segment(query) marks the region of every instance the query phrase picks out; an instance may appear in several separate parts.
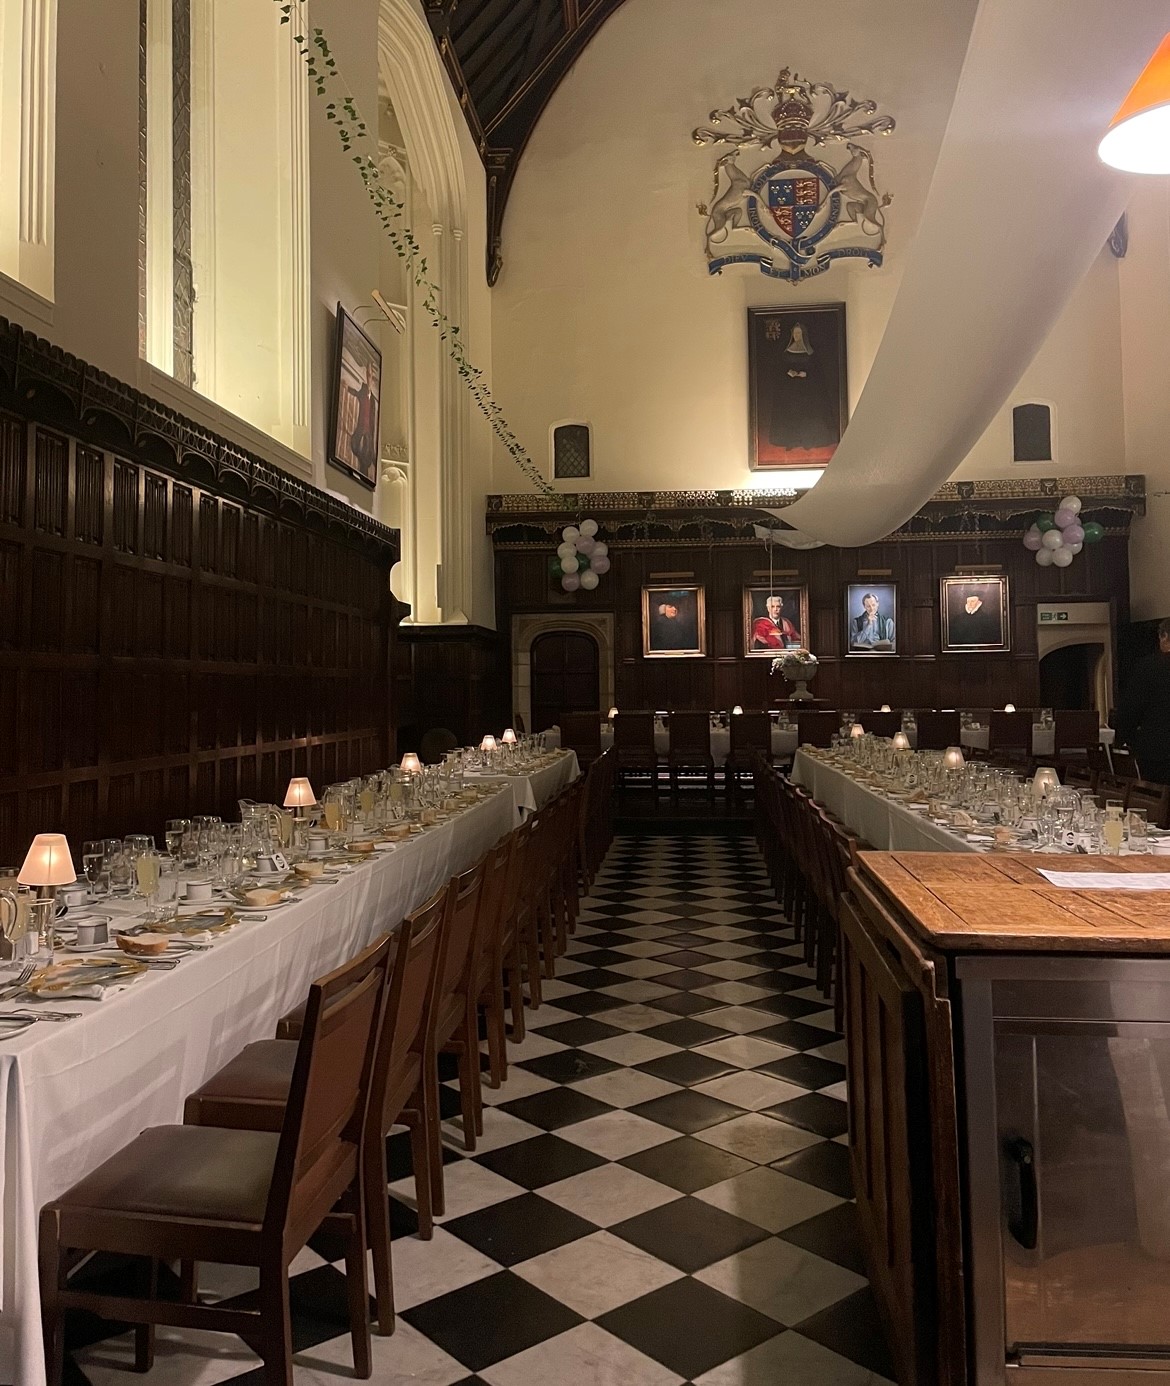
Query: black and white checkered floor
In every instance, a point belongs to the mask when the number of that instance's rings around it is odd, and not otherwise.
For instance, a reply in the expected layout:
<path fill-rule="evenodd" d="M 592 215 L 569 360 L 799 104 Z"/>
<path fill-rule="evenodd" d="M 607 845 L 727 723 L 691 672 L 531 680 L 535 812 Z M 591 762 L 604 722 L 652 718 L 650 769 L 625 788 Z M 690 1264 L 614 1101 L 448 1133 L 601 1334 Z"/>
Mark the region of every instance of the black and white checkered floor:
<path fill-rule="evenodd" d="M 463 1155 L 457 1120 L 448 1121 L 447 1211 L 429 1244 L 414 1238 L 408 1154 L 394 1135 L 395 1282 L 400 1321 L 392 1338 L 374 1338 L 375 1381 L 432 1386 L 680 1386 L 882 1386 L 894 1375 L 864 1273 L 850 1196 L 841 1039 L 774 903 L 750 838 L 628 838 L 616 842 L 524 1045 L 512 1047 L 509 1081 L 499 1092 L 486 1089 L 485 1135 L 473 1157 Z M 305 1386 L 352 1377 L 341 1273 L 306 1251 L 293 1281 L 296 1382 Z M 158 1386 L 261 1382 L 257 1358 L 231 1337 L 163 1333 L 152 1381 Z M 128 1337 L 80 1346 L 66 1380 L 123 1386 Z M 201 1285 L 227 1297 L 251 1288 L 230 1271 L 210 1267 Z M 458 1098 L 448 1086 L 443 1107 L 454 1117 Z"/>

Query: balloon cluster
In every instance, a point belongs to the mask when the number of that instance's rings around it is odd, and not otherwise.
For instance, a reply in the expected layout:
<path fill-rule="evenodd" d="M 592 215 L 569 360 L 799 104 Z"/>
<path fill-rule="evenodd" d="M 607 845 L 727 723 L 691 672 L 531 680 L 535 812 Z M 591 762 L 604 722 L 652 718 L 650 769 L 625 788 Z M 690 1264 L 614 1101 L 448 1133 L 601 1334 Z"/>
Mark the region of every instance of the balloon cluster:
<path fill-rule="evenodd" d="M 610 562 L 607 545 L 597 539 L 598 523 L 591 519 L 586 519 L 578 526 L 568 526 L 562 532 L 562 542 L 557 551 L 562 589 L 567 592 L 575 592 L 580 589 L 591 591 L 598 588 L 600 577 L 610 570 Z"/>
<path fill-rule="evenodd" d="M 1040 514 L 1022 538 L 1024 547 L 1035 554 L 1038 566 L 1068 567 L 1086 544 L 1095 544 L 1104 537 L 1104 529 L 1094 521 L 1081 523 L 1082 502 L 1076 495 L 1063 498 L 1055 512 Z"/>

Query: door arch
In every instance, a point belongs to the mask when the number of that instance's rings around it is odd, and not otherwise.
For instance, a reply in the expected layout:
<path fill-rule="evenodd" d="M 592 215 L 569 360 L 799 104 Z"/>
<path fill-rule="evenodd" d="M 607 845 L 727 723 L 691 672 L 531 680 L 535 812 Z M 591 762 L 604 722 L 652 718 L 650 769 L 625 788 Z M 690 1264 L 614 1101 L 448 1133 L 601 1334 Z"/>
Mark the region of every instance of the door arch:
<path fill-rule="evenodd" d="M 600 652 L 597 640 L 589 632 L 568 630 L 551 630 L 538 635 L 531 645 L 531 702 L 532 728 L 539 729 L 557 724 L 564 713 L 600 710 Z"/>

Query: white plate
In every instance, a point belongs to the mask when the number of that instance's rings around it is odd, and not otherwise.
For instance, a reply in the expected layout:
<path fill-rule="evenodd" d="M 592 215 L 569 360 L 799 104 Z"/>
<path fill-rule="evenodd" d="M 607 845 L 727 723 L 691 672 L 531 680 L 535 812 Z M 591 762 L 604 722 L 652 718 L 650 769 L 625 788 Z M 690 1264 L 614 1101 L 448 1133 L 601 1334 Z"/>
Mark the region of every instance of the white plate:
<path fill-rule="evenodd" d="M 105 943 L 88 945 L 70 944 L 62 945 L 61 951 L 73 954 L 89 954 L 101 952 L 108 952 L 112 947 L 116 947 L 112 939 Z"/>

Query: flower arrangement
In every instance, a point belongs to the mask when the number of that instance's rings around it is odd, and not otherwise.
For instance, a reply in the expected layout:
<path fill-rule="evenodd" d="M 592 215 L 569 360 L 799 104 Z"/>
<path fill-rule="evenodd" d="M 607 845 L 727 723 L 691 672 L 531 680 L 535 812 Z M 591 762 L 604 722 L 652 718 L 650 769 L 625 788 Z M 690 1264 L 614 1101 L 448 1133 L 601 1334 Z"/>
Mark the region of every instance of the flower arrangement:
<path fill-rule="evenodd" d="M 771 667 L 771 674 L 780 673 L 786 681 L 794 685 L 791 697 L 793 701 L 799 702 L 812 701 L 814 696 L 808 691 L 807 684 L 815 675 L 819 667 L 819 660 L 808 650 L 803 648 L 788 651 L 774 658 Z"/>

